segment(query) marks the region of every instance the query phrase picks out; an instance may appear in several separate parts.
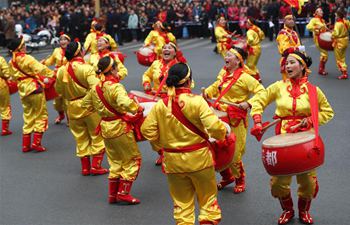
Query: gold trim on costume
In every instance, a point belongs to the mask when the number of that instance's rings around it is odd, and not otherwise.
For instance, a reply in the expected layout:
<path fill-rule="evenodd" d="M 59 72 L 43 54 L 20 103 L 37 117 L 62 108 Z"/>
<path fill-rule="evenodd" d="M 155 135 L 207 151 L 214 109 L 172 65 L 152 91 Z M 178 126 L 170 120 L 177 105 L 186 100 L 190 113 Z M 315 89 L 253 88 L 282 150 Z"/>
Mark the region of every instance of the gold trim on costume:
<path fill-rule="evenodd" d="M 76 42 L 78 43 L 78 47 L 75 52 L 74 55 L 75 56 L 80 52 L 81 48 L 81 46 L 80 42 Z"/>

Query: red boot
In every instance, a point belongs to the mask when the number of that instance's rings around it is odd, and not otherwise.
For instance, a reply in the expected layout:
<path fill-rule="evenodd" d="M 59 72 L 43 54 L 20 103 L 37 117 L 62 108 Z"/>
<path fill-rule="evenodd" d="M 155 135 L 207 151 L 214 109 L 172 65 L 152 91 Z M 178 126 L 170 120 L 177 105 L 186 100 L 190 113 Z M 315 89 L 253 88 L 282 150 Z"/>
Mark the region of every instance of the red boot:
<path fill-rule="evenodd" d="M 12 133 L 9 129 L 9 120 L 2 120 L 2 129 L 1 136 L 5 136 L 13 134 Z"/>
<path fill-rule="evenodd" d="M 243 163 L 241 160 L 240 165 L 240 177 L 238 178 L 236 178 L 236 184 L 233 190 L 234 193 L 237 194 L 244 192 L 246 188 L 245 179 L 245 173 L 243 165 Z"/>
<path fill-rule="evenodd" d="M 320 61 L 319 68 L 319 72 L 318 70 L 319 75 L 325 76 L 328 75 L 328 72 L 325 71 L 325 67 L 326 61 Z"/>
<path fill-rule="evenodd" d="M 283 198 L 279 198 L 280 203 L 283 210 L 283 212 L 278 220 L 278 224 L 282 225 L 283 224 L 287 224 L 294 216 L 293 201 L 290 194 L 287 197 Z"/>
<path fill-rule="evenodd" d="M 102 151 L 102 153 L 95 155 L 94 154 L 92 159 L 91 174 L 94 175 L 100 175 L 108 173 L 108 169 L 103 168 L 101 165 L 103 158 L 104 154 Z"/>
<path fill-rule="evenodd" d="M 90 157 L 88 156 L 84 156 L 86 157 L 82 157 L 80 158 L 81 160 L 82 171 L 81 172 L 83 176 L 87 176 L 90 175 L 90 166 L 91 168 L 90 161 Z"/>
<path fill-rule="evenodd" d="M 342 71 L 342 75 L 338 77 L 339 80 L 346 79 L 348 79 L 348 76 L 347 71 Z"/>
<path fill-rule="evenodd" d="M 133 183 L 133 181 L 129 181 L 121 179 L 120 178 L 119 184 L 117 196 L 117 202 L 129 204 L 133 205 L 141 203 L 139 199 L 133 197 L 130 193 L 131 188 Z"/>
<path fill-rule="evenodd" d="M 299 219 L 301 223 L 308 224 L 313 224 L 313 219 L 309 213 L 309 211 L 311 204 L 311 200 L 306 199 L 302 198 L 299 197 L 298 201 Z"/>
<path fill-rule="evenodd" d="M 60 124 L 63 119 L 64 121 L 65 116 L 64 111 L 59 111 L 61 112 L 57 112 L 60 114 L 56 117 L 55 122 L 55 124 Z"/>
<path fill-rule="evenodd" d="M 222 180 L 217 185 L 218 190 L 220 190 L 224 188 L 226 186 L 234 182 L 235 180 L 235 179 L 230 168 L 228 168 L 220 172 L 221 177 L 222 175 Z"/>
<path fill-rule="evenodd" d="M 115 179 L 109 179 L 109 192 L 108 201 L 111 205 L 112 204 L 117 202 L 117 196 L 119 183 L 119 179 L 117 178 L 113 178 Z"/>
<path fill-rule="evenodd" d="M 23 134 L 22 139 L 22 152 L 24 153 L 28 152 L 32 150 L 30 147 L 31 143 L 31 134 Z"/>
<path fill-rule="evenodd" d="M 160 166 L 162 164 L 163 158 L 163 153 L 161 149 L 158 153 L 159 155 L 155 162 L 156 167 L 157 166 Z"/>
<path fill-rule="evenodd" d="M 42 146 L 41 142 L 42 140 L 43 133 L 35 132 L 33 138 L 33 142 L 31 146 L 32 151 L 33 150 L 37 150 L 35 151 L 40 152 L 46 151 L 46 148 Z"/>

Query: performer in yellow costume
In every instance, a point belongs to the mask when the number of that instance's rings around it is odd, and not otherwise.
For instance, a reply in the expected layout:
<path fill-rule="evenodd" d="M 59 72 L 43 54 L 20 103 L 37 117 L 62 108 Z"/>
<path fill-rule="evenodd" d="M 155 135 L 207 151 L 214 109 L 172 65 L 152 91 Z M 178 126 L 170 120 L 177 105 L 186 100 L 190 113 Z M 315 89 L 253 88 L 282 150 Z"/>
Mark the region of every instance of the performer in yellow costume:
<path fill-rule="evenodd" d="M 297 32 L 293 30 L 294 25 L 295 27 L 295 22 L 292 15 L 286 15 L 284 19 L 284 26 L 279 33 L 276 39 L 278 47 L 279 53 L 280 53 L 282 57 L 280 61 L 281 70 L 282 78 L 285 79 L 287 78 L 287 74 L 285 71 L 285 61 L 283 57 L 283 54 L 287 51 L 292 51 L 296 49 L 303 51 L 305 47 L 301 47 L 301 43 L 299 38 Z"/>
<path fill-rule="evenodd" d="M 42 81 L 39 79 L 39 75 L 43 77 L 54 77 L 54 72 L 31 56 L 26 54 L 26 48 L 23 38 L 16 38 L 9 44 L 9 48 L 13 55 L 9 65 L 10 73 L 17 82 L 20 97 L 22 102 L 24 123 L 23 128 L 22 151 L 27 152 L 33 150 L 40 152 L 47 150 L 42 146 L 41 142 L 43 134 L 48 129 L 48 116 L 45 96 L 43 92 L 45 83 L 49 82 L 47 78 Z M 33 142 L 31 145 L 31 133 L 34 133 Z"/>
<path fill-rule="evenodd" d="M 153 45 L 154 47 L 154 52 L 157 54 L 158 58 L 161 58 L 163 46 L 167 43 L 171 42 L 176 44 L 176 39 L 174 35 L 170 32 L 170 27 L 165 23 L 160 22 L 162 21 L 157 21 L 153 26 L 153 30 L 149 33 L 144 42 L 144 46 L 149 46 Z"/>
<path fill-rule="evenodd" d="M 320 47 L 318 42 L 318 38 L 321 33 L 327 31 L 328 29 L 326 24 L 323 18 L 323 12 L 322 8 L 318 8 L 315 12 L 314 14 L 314 18 L 312 18 L 306 27 L 307 29 L 313 32 L 313 37 L 316 47 L 319 49 L 320 53 L 320 60 L 319 69 L 318 73 L 321 75 L 326 75 L 328 74 L 325 69 L 325 66 L 328 59 L 328 51 L 321 48 Z"/>
<path fill-rule="evenodd" d="M 141 164 L 141 154 L 139 150 L 132 130 L 129 124 L 123 118 L 127 112 L 134 114 L 138 111 L 142 113 L 143 108 L 129 98 L 123 85 L 119 83 L 120 78 L 115 59 L 107 56 L 100 59 L 98 63 L 98 71 L 101 82 L 95 87 L 90 90 L 83 100 L 83 107 L 88 108 L 94 107 L 102 119 L 100 126 L 100 130 L 106 147 L 107 157 L 110 166 L 109 181 L 109 203 L 122 202 L 130 204 L 137 204 L 141 202 L 129 194 L 133 183 L 137 179 Z"/>
<path fill-rule="evenodd" d="M 10 77 L 9 68 L 7 63 L 5 59 L 4 58 L 0 56 L 0 114 L 2 121 L 2 128 L 1 135 L 4 136 L 12 134 L 12 133 L 9 129 L 9 123 L 12 117 L 10 99 L 10 95 L 9 88 L 6 81 L 11 78 Z"/>
<path fill-rule="evenodd" d="M 69 128 L 75 139 L 76 143 L 76 155 L 81 159 L 82 171 L 82 175 L 99 175 L 107 173 L 109 171 L 101 167 L 105 148 L 102 136 L 95 133 L 95 129 L 99 124 L 101 119 L 97 113 L 93 108 L 82 108 L 82 99 L 92 87 L 99 83 L 99 79 L 97 78 L 92 66 L 85 63 L 83 59 L 82 47 L 80 43 L 74 41 L 69 43 L 66 49 L 65 56 L 68 60 L 67 64 L 59 68 L 55 85 L 56 92 L 67 101 L 67 113 L 70 123 Z M 90 156 L 92 156 L 92 166 L 90 163 Z"/>
<path fill-rule="evenodd" d="M 217 48 L 219 55 L 220 53 L 222 57 L 225 57 L 227 51 L 230 49 L 231 45 L 231 40 L 232 36 L 229 31 L 226 30 L 227 24 L 225 17 L 221 16 L 218 20 L 215 29 L 215 34 L 217 42 Z"/>
<path fill-rule="evenodd" d="M 190 89 L 191 81 L 191 71 L 187 64 L 180 63 L 174 65 L 169 71 L 169 75 L 166 82 L 169 89 L 169 97 L 159 101 L 152 109 L 146 118 L 141 128 L 141 131 L 145 138 L 152 142 L 156 142 L 164 148 L 164 153 L 163 168 L 167 176 L 170 194 L 174 203 L 174 219 L 178 225 L 191 225 L 195 224 L 195 198 L 197 198 L 200 209 L 198 219 L 200 224 L 219 224 L 221 217 L 221 210 L 217 202 L 217 190 L 212 155 L 205 140 L 197 134 L 189 130 L 186 125 L 178 120 L 174 115 L 176 106 L 181 115 L 202 132 L 218 140 L 224 140 L 226 132 L 225 126 L 211 110 L 205 100 L 200 96 L 192 94 Z"/>
<path fill-rule="evenodd" d="M 112 57 L 115 61 L 118 68 L 118 76 L 120 80 L 122 80 L 127 76 L 128 72 L 127 68 L 124 65 L 120 60 L 118 56 L 113 54 L 111 51 L 111 46 L 109 40 L 106 36 L 102 36 L 104 37 L 100 37 L 97 42 L 97 46 L 98 52 L 95 53 L 90 56 L 89 62 L 94 68 L 96 72 L 98 68 L 97 67 L 98 61 L 102 58 L 106 56 L 108 56 Z"/>
<path fill-rule="evenodd" d="M 276 134 L 305 131 L 311 129 L 314 125 L 312 121 L 310 100 L 308 92 L 312 92 L 308 88 L 308 75 L 311 71 L 307 68 L 311 65 L 311 58 L 306 56 L 300 52 L 295 52 L 287 55 L 286 64 L 286 70 L 288 73 L 288 79 L 283 81 L 278 81 L 271 85 L 256 98 L 252 105 L 251 114 L 255 123 L 254 127 L 251 132 L 256 134 L 261 133 L 262 126 L 261 123 L 261 116 L 265 108 L 274 101 L 276 105 L 275 117 L 283 120 L 276 128 Z M 303 174 L 296 175 L 297 182 L 299 186 L 298 191 L 298 200 L 299 218 L 302 223 L 308 224 L 312 224 L 313 220 L 309 213 L 312 198 L 315 198 L 318 190 L 318 186 L 316 170 L 311 171 Z M 271 179 L 271 190 L 272 196 L 279 199 L 283 212 L 278 221 L 279 224 L 287 224 L 294 216 L 293 201 L 291 197 L 290 185 L 292 180 L 292 176 L 273 176 Z M 319 124 L 323 125 L 332 119 L 334 113 L 323 92 L 318 87 L 314 92 L 313 96 L 317 95 L 317 103 L 315 99 L 314 105 L 318 104 L 318 116 Z M 302 125 L 299 128 L 293 129 L 296 124 Z"/>
<path fill-rule="evenodd" d="M 60 42 L 60 47 L 54 49 L 53 53 L 48 57 L 41 62 L 45 65 L 50 66 L 55 65 L 55 73 L 56 75 L 58 69 L 62 66 L 66 64 L 67 62 L 65 55 L 66 48 L 69 43 L 71 40 L 69 36 L 65 34 L 61 34 L 59 44 Z M 59 115 L 58 116 L 55 120 L 55 123 L 58 124 L 65 118 L 65 113 L 66 109 L 64 101 L 61 97 L 58 97 L 54 99 L 54 107 L 56 111 L 57 111 Z"/>
<path fill-rule="evenodd" d="M 348 77 L 346 61 L 346 50 L 348 46 L 349 41 L 349 37 L 350 21 L 345 19 L 345 12 L 341 9 L 339 9 L 336 13 L 336 22 L 334 26 L 334 29 L 332 33 L 332 37 L 334 41 L 333 46 L 334 44 L 334 53 L 336 60 L 337 65 L 339 70 L 341 71 L 342 75 L 337 78 L 340 79 L 347 79 Z"/>
<path fill-rule="evenodd" d="M 260 43 L 264 40 L 265 36 L 264 32 L 257 26 L 256 27 L 255 20 L 251 18 L 247 20 L 247 27 L 248 29 L 247 34 L 247 38 L 248 56 L 246 62 L 246 64 L 249 68 L 251 70 L 255 73 L 254 78 L 256 78 L 260 83 L 261 81 L 260 73 L 257 67 L 258 62 L 261 54 L 261 47 Z"/>
<path fill-rule="evenodd" d="M 103 25 L 95 20 L 91 23 L 91 31 L 87 36 L 84 45 L 85 53 L 89 53 L 94 54 L 98 52 L 97 43 L 97 42 L 100 37 L 105 37 L 109 40 L 111 51 L 113 51 L 117 50 L 118 47 L 117 44 L 113 38 L 108 34 L 103 31 Z"/>
<path fill-rule="evenodd" d="M 245 180 L 245 173 L 243 165 L 242 158 L 245 152 L 246 140 L 248 123 L 247 114 L 247 110 L 250 106 L 252 99 L 248 100 L 253 94 L 257 94 L 263 91 L 264 87 L 250 74 L 252 72 L 244 65 L 244 60 L 247 56 L 247 53 L 238 48 L 231 48 L 226 54 L 225 59 L 226 65 L 219 73 L 216 81 L 204 91 L 208 98 L 218 98 L 231 103 L 236 104 L 240 107 L 231 106 L 218 102 L 213 106 L 221 111 L 226 111 L 229 118 L 229 123 L 231 127 L 231 131 L 235 134 L 236 138 L 234 158 L 228 169 L 221 171 L 222 181 L 218 184 L 218 188 L 221 189 L 235 180 L 236 184 L 233 190 L 234 193 L 239 193 L 244 192 L 246 187 Z"/>

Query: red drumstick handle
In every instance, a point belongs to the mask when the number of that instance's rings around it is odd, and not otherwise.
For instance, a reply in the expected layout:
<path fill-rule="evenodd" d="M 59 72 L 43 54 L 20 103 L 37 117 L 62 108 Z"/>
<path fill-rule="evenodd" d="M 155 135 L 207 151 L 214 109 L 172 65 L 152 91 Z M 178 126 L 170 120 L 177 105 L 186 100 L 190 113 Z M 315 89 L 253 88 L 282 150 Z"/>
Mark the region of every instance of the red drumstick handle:
<path fill-rule="evenodd" d="M 281 122 L 281 119 L 277 119 L 275 120 L 262 128 L 262 132 L 264 132 L 271 127 Z"/>

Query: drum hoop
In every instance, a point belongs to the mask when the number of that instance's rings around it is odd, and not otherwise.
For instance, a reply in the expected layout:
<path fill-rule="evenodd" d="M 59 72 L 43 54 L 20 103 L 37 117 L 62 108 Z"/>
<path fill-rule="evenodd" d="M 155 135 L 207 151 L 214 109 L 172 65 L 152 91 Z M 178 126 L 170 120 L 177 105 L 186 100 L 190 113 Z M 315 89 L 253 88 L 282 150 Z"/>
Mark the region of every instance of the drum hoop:
<path fill-rule="evenodd" d="M 223 117 L 227 116 L 227 112 L 222 111 L 215 109 L 212 107 L 209 108 L 215 113 L 213 114 L 217 115 L 219 117 Z"/>
<path fill-rule="evenodd" d="M 131 90 L 130 93 L 131 94 L 136 96 L 145 98 L 151 100 L 153 100 L 154 96 L 147 94 L 144 93 L 140 91 L 135 90 Z"/>
<path fill-rule="evenodd" d="M 315 135 L 313 131 L 303 131 L 305 132 L 293 133 L 287 133 L 274 136 L 267 139 L 263 141 L 262 145 L 267 148 L 276 148 L 293 146 L 298 144 L 302 144 L 310 141 L 315 139 Z M 272 141 L 271 140 L 276 138 L 277 137 L 281 137 L 290 136 L 298 134 L 302 134 L 300 133 L 307 133 L 311 136 L 310 137 L 305 138 L 301 141 L 297 143 L 295 142 L 283 142 L 283 145 L 279 143 L 268 143 Z"/>
<path fill-rule="evenodd" d="M 329 39 L 331 40 L 327 39 L 323 39 L 322 36 L 323 38 L 325 34 L 328 33 L 330 33 L 326 36 L 330 36 L 331 39 L 331 32 L 327 31 L 325 32 L 320 33 L 319 38 L 324 41 L 330 42 L 333 40 Z"/>

